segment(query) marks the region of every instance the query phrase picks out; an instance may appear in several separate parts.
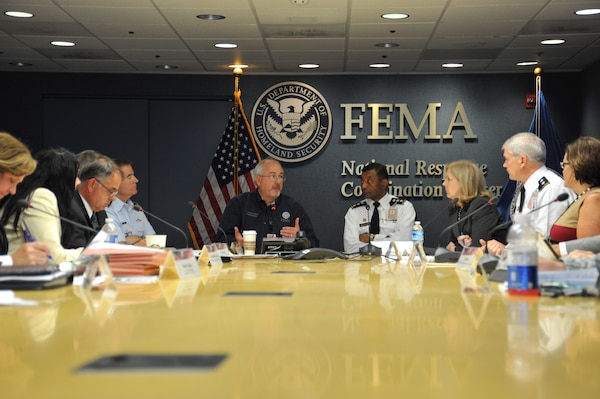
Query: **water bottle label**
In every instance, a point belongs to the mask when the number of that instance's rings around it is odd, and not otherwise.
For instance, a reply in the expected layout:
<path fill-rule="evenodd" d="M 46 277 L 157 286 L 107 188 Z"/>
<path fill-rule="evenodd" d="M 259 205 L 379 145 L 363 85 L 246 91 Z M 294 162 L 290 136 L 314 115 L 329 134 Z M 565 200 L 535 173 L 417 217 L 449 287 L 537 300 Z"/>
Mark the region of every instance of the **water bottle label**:
<path fill-rule="evenodd" d="M 529 290 L 538 289 L 538 284 L 537 267 L 534 265 L 513 265 L 515 266 L 508 265 L 508 290 Z"/>
<path fill-rule="evenodd" d="M 412 234 L 412 240 L 415 241 L 423 241 L 424 239 L 424 232 L 422 231 L 413 231 Z"/>
<path fill-rule="evenodd" d="M 114 235 L 112 234 L 107 236 L 106 242 L 111 243 L 117 243 L 118 241 L 118 235 Z"/>

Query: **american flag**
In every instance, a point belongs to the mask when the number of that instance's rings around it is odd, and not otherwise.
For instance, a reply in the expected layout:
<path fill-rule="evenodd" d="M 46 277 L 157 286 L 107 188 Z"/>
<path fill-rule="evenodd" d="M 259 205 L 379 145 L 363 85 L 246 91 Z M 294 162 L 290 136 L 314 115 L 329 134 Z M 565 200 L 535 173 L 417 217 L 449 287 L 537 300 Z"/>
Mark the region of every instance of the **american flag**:
<path fill-rule="evenodd" d="M 249 124 L 244 113 L 239 96 L 235 96 L 237 102 L 232 111 L 220 142 L 217 148 L 203 185 L 197 202 L 188 226 L 195 248 L 200 249 L 205 244 L 213 242 L 216 235 L 217 228 L 223 212 L 230 199 L 238 194 L 255 189 L 252 171 L 260 159 L 260 155 L 250 131 Z M 235 137 L 235 113 L 236 105 L 239 109 L 238 116 L 238 132 L 237 143 Z M 235 171 L 236 167 L 234 158 L 236 143 L 238 153 L 237 175 Z"/>

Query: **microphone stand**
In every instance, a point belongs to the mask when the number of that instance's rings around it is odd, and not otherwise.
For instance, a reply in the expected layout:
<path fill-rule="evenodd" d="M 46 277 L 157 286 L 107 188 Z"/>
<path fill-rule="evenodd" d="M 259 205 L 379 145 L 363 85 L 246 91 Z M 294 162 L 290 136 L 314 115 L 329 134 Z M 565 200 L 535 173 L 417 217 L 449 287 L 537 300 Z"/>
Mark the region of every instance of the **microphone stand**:
<path fill-rule="evenodd" d="M 197 207 L 192 201 L 188 201 L 188 205 L 192 208 L 193 212 L 197 212 L 198 213 L 204 218 L 210 222 L 210 219 L 207 214 L 201 211 Z M 224 236 L 228 250 L 230 250 L 229 245 L 228 237 L 225 231 L 221 228 L 219 224 L 217 224 L 217 228 Z"/>
<path fill-rule="evenodd" d="M 189 244 L 187 236 L 180 228 L 155 215 L 143 209 L 139 204 L 135 203 L 133 208 L 137 211 L 140 211 L 158 220 L 174 229 L 180 233 L 184 237 L 186 245 L 186 248 L 189 248 Z"/>
<path fill-rule="evenodd" d="M 31 209 L 44 214 L 57 218 L 67 223 L 85 230 L 92 232 L 96 234 L 99 230 L 93 228 L 74 221 L 58 215 L 51 213 L 39 208 L 34 207 L 24 199 L 22 199 L 17 201 L 16 205 L 24 209 Z"/>
<path fill-rule="evenodd" d="M 435 252 L 434 256 L 436 262 L 456 262 L 460 256 L 461 252 L 456 252 L 450 251 L 443 247 L 441 247 L 438 241 L 438 247 Z M 460 220 L 451 224 L 442 230 L 440 237 L 447 233 L 450 229 L 462 222 L 464 222 L 485 208 L 490 205 L 494 205 L 499 197 L 495 196 L 489 200 L 489 201 L 470 213 Z"/>
<path fill-rule="evenodd" d="M 566 193 L 560 193 L 555 199 L 540 206 L 530 211 L 528 214 L 532 214 L 538 212 L 539 210 L 544 208 L 556 202 L 561 202 L 567 200 L 570 196 Z M 509 220 L 499 225 L 494 227 L 491 232 L 490 235 L 501 229 L 508 228 L 513 224 L 512 220 Z"/>

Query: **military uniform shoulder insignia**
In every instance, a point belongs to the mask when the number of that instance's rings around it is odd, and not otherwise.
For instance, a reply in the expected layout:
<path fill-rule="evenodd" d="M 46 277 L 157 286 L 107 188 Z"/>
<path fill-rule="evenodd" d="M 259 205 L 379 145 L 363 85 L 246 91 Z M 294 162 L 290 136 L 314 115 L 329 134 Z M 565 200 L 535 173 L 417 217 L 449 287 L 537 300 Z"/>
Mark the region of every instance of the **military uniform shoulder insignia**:
<path fill-rule="evenodd" d="M 354 209 L 362 206 L 366 206 L 367 205 L 366 201 L 363 201 L 356 203 L 352 205 L 351 204 L 351 209 Z"/>
<path fill-rule="evenodd" d="M 397 197 L 393 197 L 390 201 L 390 206 L 393 206 L 398 204 L 401 205 L 405 202 L 405 199 L 402 199 Z"/>
<path fill-rule="evenodd" d="M 546 177 L 541 177 L 538 182 L 538 186 L 537 190 L 540 191 L 545 187 L 550 184 L 550 183 Z"/>

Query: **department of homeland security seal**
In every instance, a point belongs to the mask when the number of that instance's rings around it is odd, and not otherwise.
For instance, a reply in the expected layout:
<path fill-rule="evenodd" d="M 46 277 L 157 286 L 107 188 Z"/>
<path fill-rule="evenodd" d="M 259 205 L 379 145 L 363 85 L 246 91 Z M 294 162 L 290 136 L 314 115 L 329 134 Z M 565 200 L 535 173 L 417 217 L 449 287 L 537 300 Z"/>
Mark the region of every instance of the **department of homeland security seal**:
<path fill-rule="evenodd" d="M 283 82 L 269 88 L 263 92 L 255 104 L 252 113 L 251 122 L 259 147 L 270 156 L 284 162 L 298 162 L 306 160 L 312 157 L 322 150 L 329 138 L 331 131 L 331 113 L 328 104 L 319 92 L 309 85 L 299 82 Z"/>

